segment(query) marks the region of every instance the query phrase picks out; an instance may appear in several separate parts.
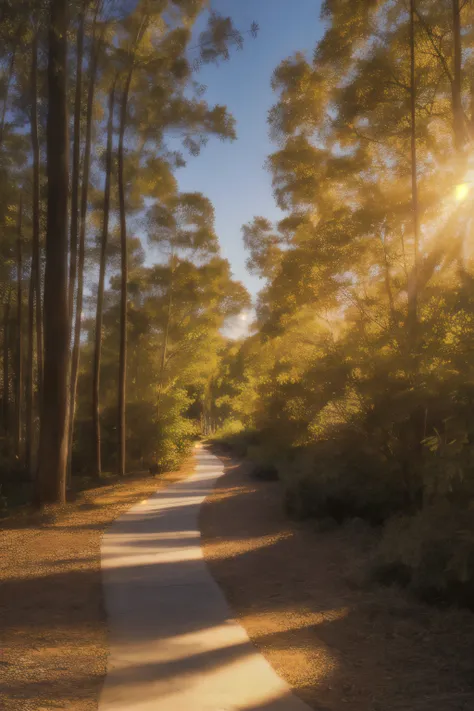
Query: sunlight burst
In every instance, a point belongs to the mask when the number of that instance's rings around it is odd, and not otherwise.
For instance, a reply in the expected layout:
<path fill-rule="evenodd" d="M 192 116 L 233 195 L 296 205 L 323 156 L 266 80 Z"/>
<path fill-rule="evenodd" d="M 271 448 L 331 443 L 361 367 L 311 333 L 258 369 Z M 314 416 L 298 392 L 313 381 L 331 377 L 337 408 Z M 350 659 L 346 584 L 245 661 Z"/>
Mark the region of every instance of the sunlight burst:
<path fill-rule="evenodd" d="M 464 183 L 456 186 L 455 193 L 456 199 L 458 202 L 462 202 L 466 199 L 469 194 L 470 190 L 470 185 L 466 183 Z"/>

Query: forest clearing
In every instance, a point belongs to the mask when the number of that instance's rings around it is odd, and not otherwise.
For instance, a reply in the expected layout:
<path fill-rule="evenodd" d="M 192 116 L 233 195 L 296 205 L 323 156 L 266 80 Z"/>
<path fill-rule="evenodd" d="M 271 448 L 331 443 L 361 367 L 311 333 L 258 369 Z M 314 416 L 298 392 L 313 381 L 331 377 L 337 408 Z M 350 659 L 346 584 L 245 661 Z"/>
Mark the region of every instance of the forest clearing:
<path fill-rule="evenodd" d="M 172 711 L 196 702 L 197 711 L 260 711 L 434 709 L 471 709 L 474 701 L 474 356 L 474 2 L 470 0 L 28 0 L 0 0 L 0 537 L 3 541 L 0 582 L 0 699 L 7 710 L 63 708 L 108 711 Z"/>

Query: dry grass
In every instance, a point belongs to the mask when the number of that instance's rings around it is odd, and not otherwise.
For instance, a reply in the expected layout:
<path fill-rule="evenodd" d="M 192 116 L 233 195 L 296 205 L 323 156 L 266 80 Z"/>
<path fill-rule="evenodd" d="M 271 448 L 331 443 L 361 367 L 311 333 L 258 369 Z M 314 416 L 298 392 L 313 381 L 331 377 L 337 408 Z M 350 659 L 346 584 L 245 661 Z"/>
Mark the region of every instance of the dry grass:
<path fill-rule="evenodd" d="M 193 470 L 191 460 L 180 471 L 153 478 L 149 476 L 132 476 L 80 494 L 75 501 L 63 509 L 50 510 L 40 514 L 18 514 L 0 523 L 0 710 L 5 711 L 49 711 L 54 708 L 70 711 L 90 711 L 97 709 L 98 699 L 106 669 L 107 651 L 106 626 L 102 602 L 100 566 L 100 541 L 104 528 L 134 503 L 153 494 L 157 490 L 189 474 Z"/>
<path fill-rule="evenodd" d="M 420 604 L 398 590 L 362 585 L 359 572 L 377 540 L 377 533 L 361 525 L 350 525 L 330 531 L 317 532 L 315 522 L 296 524 L 289 522 L 283 512 L 279 484 L 251 481 L 244 468 L 225 460 L 227 472 L 203 508 L 201 522 L 205 543 L 205 555 L 213 573 L 250 636 L 278 672 L 310 706 L 319 711 L 465 711 L 474 709 L 474 614 L 458 610 L 443 611 Z"/>

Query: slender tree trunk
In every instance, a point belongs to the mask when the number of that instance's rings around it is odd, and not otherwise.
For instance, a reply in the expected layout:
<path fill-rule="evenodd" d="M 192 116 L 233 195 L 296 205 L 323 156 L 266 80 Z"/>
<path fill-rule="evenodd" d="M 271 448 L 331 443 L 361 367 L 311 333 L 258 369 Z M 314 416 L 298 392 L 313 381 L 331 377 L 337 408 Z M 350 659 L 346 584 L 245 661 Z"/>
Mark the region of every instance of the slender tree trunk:
<path fill-rule="evenodd" d="M 127 116 L 128 99 L 133 71 L 133 65 L 129 71 L 124 88 L 121 108 L 118 153 L 118 184 L 119 200 L 121 247 L 121 294 L 120 317 L 120 348 L 119 371 L 118 406 L 118 437 L 119 459 L 118 470 L 120 475 L 125 475 L 126 447 L 126 373 L 127 351 L 127 300 L 128 274 L 127 233 L 125 199 L 124 172 L 124 139 Z"/>
<path fill-rule="evenodd" d="M 390 313 L 392 323 L 395 323 L 396 321 L 395 309 L 390 275 L 390 268 L 385 241 L 385 235 L 383 241 L 384 265 L 384 273 L 385 287 L 389 303 Z"/>
<path fill-rule="evenodd" d="M 163 379 L 166 362 L 169 338 L 169 331 L 171 320 L 173 301 L 174 269 L 175 271 L 175 255 L 173 250 L 170 261 L 170 278 L 168 300 L 167 315 L 165 327 L 162 355 L 160 373 L 161 384 L 163 384 Z"/>
<path fill-rule="evenodd" d="M 34 257 L 32 255 L 29 285 L 28 304 L 28 346 L 27 357 L 26 380 L 25 426 L 25 463 L 31 477 L 33 472 L 32 456 L 33 446 L 33 401 L 34 379 L 34 343 L 35 339 L 34 328 L 34 302 L 35 288 L 34 265 Z"/>
<path fill-rule="evenodd" d="M 41 504 L 65 502 L 67 453 L 69 335 L 67 262 L 68 240 L 67 220 L 68 214 L 68 126 L 67 103 L 67 64 L 68 0 L 50 0 L 50 13 L 48 76 L 49 102 L 47 125 L 47 150 L 48 206 L 46 244 L 46 264 L 44 306 L 44 333 L 45 339 L 42 413 L 39 455 L 39 496 Z"/>
<path fill-rule="evenodd" d="M 411 70 L 410 93 L 411 131 L 411 164 L 412 186 L 412 206 L 414 249 L 414 264 L 408 289 L 408 326 L 410 346 L 412 351 L 416 344 L 418 332 L 418 283 L 419 261 L 419 243 L 420 225 L 418 195 L 417 164 L 416 123 L 416 58 L 415 35 L 415 0 L 410 0 L 410 54 Z"/>
<path fill-rule="evenodd" d="M 95 332 L 95 344 L 93 374 L 93 404 L 92 411 L 95 451 L 95 473 L 98 478 L 101 474 L 101 440 L 99 403 L 100 397 L 100 372 L 102 335 L 104 291 L 106 264 L 106 257 L 109 223 L 112 163 L 113 137 L 113 125 L 115 98 L 115 81 L 109 97 L 109 112 L 107 132 L 106 169 L 103 210 L 103 220 L 101 240 L 100 268 L 97 301 Z"/>
<path fill-rule="evenodd" d="M 23 345 L 22 322 L 22 249 L 22 216 L 23 212 L 22 195 L 20 194 L 16 245 L 17 249 L 17 303 L 16 326 L 16 389 L 15 404 L 16 408 L 15 439 L 15 454 L 20 462 L 22 459 L 22 421 L 23 399 Z"/>
<path fill-rule="evenodd" d="M 85 244 L 90 166 L 90 159 L 92 139 L 92 119 L 99 50 L 95 37 L 93 36 L 93 42 L 89 80 L 86 123 L 86 131 L 81 199 L 80 222 L 77 268 L 77 291 L 73 350 L 72 357 L 70 392 L 69 446 L 68 447 L 68 471 L 71 472 L 72 447 L 74 430 L 76 397 L 79 367 L 83 300 L 84 267 L 85 259 Z M 94 34 L 95 36 L 95 20 L 94 22 Z"/>
<path fill-rule="evenodd" d="M 462 48 L 460 0 L 452 0 L 453 28 L 453 68 L 452 91 L 453 123 L 454 139 L 455 149 L 458 154 L 462 154 L 465 143 L 465 126 L 463 109 L 462 104 Z"/>
<path fill-rule="evenodd" d="M 79 23 L 77 37 L 76 72 L 75 100 L 74 111 L 73 157 L 72 166 L 70 236 L 69 290 L 69 319 L 72 326 L 73 321 L 74 298 L 77 267 L 79 208 L 80 156 L 81 132 L 82 76 L 85 17 L 85 2 L 80 5 Z"/>
<path fill-rule="evenodd" d="M 9 434 L 10 424 L 10 371 L 9 367 L 10 335 L 10 312 L 11 292 L 9 289 L 7 302 L 4 305 L 3 339 L 3 424 L 3 428 L 6 436 Z"/>
<path fill-rule="evenodd" d="M 120 316 L 120 346 L 119 369 L 118 408 L 118 441 L 119 457 L 118 470 L 120 475 L 125 475 L 126 455 L 126 376 L 127 354 L 127 305 L 128 273 L 128 254 L 124 176 L 124 139 L 127 119 L 128 101 L 130 89 L 134 68 L 135 53 L 145 32 L 148 22 L 148 16 L 144 16 L 137 33 L 133 48 L 130 54 L 130 66 L 125 82 L 121 106 L 120 117 L 118 155 L 118 185 L 121 243 L 121 293 Z"/>
<path fill-rule="evenodd" d="M 40 227 L 39 206 L 40 197 L 39 192 L 39 151 L 37 109 L 37 56 L 38 34 L 36 28 L 33 39 L 31 73 L 31 134 L 33 157 L 33 189 L 32 210 L 33 218 L 31 267 L 28 303 L 28 348 L 26 394 L 26 410 L 25 461 L 31 477 L 33 478 L 34 407 L 34 349 L 35 337 L 37 342 L 37 381 L 38 396 L 40 400 L 42 360 L 41 329 L 41 292 L 39 268 L 39 231 Z M 36 330 L 35 334 L 35 295 L 36 297 Z"/>
<path fill-rule="evenodd" d="M 31 134 L 33 161 L 33 199 L 32 210 L 33 222 L 32 226 L 33 234 L 33 256 L 36 326 L 37 387 L 39 404 L 41 403 L 42 391 L 43 363 L 43 345 L 42 330 L 43 314 L 41 292 L 40 236 L 40 152 L 38 128 L 37 101 L 38 91 L 38 29 L 34 34 L 32 57 L 31 88 Z"/>

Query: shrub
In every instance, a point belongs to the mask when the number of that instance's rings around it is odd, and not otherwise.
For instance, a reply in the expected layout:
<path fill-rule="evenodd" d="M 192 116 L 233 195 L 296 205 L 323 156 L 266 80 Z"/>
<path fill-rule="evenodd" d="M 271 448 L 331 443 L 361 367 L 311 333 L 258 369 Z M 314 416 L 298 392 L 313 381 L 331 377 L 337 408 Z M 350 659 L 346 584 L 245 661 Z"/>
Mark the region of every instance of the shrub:
<path fill-rule="evenodd" d="M 412 487 L 406 487 L 406 480 L 396 462 L 350 435 L 343 441 L 319 442 L 312 446 L 296 450 L 282 469 L 285 488 L 285 504 L 288 514 L 297 518 L 330 516 L 340 523 L 350 518 L 361 518 L 375 525 L 379 525 L 396 513 L 417 506 L 417 498 L 414 494 L 416 475 L 412 477 Z"/>
<path fill-rule="evenodd" d="M 412 517 L 398 517 L 387 524 L 380 545 L 373 562 L 373 570 L 375 578 L 384 583 L 397 583 L 408 587 L 424 600 L 437 603 L 455 603 L 474 608 L 474 529 L 473 510 L 468 506 L 461 507 L 443 499 L 429 505 Z"/>
<path fill-rule="evenodd" d="M 260 433 L 254 430 L 244 430 L 240 422 L 240 427 L 236 424 L 230 427 L 220 429 L 210 438 L 210 442 L 216 444 L 235 456 L 242 457 L 246 457 L 251 446 L 257 444 L 260 439 Z"/>
<path fill-rule="evenodd" d="M 188 452 L 193 440 L 197 438 L 199 429 L 197 423 L 183 415 L 190 404 L 184 393 L 177 389 L 171 394 L 164 394 L 159 402 L 132 402 L 127 405 L 127 468 L 148 470 L 151 465 L 156 465 L 158 472 L 168 471 L 177 468 Z M 104 409 L 101 418 L 101 431 L 102 465 L 104 471 L 115 471 L 117 466 L 117 412 L 115 407 Z M 92 427 L 89 419 L 76 422 L 74 445 L 73 468 L 75 475 L 89 473 L 93 458 L 93 448 Z"/>

